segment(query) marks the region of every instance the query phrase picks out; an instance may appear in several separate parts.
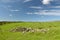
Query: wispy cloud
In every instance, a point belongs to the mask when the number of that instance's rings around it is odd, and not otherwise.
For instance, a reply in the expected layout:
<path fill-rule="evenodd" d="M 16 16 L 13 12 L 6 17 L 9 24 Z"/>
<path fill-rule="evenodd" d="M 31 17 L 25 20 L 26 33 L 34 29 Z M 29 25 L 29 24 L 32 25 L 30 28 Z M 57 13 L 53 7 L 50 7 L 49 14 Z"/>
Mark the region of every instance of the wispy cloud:
<path fill-rule="evenodd" d="M 31 12 L 29 13 L 26 14 L 32 14 L 41 15 L 45 15 L 56 16 L 60 16 L 60 10 L 40 10 L 40 11 L 32 13 Z"/>
<path fill-rule="evenodd" d="M 30 6 L 32 7 L 28 7 L 31 8 L 38 9 L 42 9 L 42 7 L 36 6 Z"/>
<path fill-rule="evenodd" d="M 51 8 L 60 8 L 60 6 L 51 6 Z"/>
<path fill-rule="evenodd" d="M 9 5 L 7 7 L 9 8 L 13 6 Z"/>
<path fill-rule="evenodd" d="M 19 0 L 0 0 L 0 2 L 7 3 L 14 2 L 21 1 Z"/>
<path fill-rule="evenodd" d="M 14 9 L 16 10 L 9 10 L 12 11 L 17 12 L 21 10 Z"/>
<path fill-rule="evenodd" d="M 0 2 L 6 3 L 15 2 L 23 1 L 24 2 L 29 2 L 33 0 L 23 0 L 25 1 L 21 0 L 0 0 Z"/>
<path fill-rule="evenodd" d="M 29 2 L 33 0 L 31 0 L 24 0 L 24 2 Z"/>
<path fill-rule="evenodd" d="M 12 2 L 12 0 L 1 0 L 1 2 L 7 3 L 8 2 Z"/>
<path fill-rule="evenodd" d="M 9 14 L 10 17 L 12 17 L 12 14 Z"/>
<path fill-rule="evenodd" d="M 30 12 L 29 12 L 26 14 L 34 14 Z"/>

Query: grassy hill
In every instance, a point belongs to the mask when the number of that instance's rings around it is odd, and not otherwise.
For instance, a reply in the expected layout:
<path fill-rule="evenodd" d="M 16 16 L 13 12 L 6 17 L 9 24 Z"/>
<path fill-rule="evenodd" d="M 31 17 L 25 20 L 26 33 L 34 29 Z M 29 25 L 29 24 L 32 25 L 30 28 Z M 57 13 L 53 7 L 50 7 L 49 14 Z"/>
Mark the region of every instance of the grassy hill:
<path fill-rule="evenodd" d="M 3 22 L 1 26 L 0 24 L 0 40 L 60 40 L 60 22 L 4 22 L 6 23 Z M 45 29 L 49 28 L 50 30 L 45 33 L 40 32 L 36 32 L 32 33 L 33 32 L 27 32 L 23 34 L 22 32 L 10 32 L 11 28 L 12 29 L 18 27 L 24 27 L 29 28 L 30 27 L 34 29 L 38 28 L 42 28 Z M 0 23 L 1 25 L 1 21 Z"/>

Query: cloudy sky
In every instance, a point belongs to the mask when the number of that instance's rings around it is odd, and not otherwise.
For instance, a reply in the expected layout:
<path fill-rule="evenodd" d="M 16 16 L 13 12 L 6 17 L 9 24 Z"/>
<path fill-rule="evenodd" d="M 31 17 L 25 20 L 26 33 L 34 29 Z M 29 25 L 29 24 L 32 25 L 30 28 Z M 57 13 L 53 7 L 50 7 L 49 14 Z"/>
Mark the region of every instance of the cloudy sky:
<path fill-rule="evenodd" d="M 0 21 L 53 21 L 60 20 L 60 0 L 0 0 Z"/>

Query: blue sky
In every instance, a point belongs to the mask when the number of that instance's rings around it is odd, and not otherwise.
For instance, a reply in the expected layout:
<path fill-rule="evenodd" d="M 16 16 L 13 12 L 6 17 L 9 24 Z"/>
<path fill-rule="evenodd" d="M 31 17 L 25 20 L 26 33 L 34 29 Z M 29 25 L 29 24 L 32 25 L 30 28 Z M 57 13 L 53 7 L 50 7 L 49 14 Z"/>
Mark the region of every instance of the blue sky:
<path fill-rule="evenodd" d="M 60 20 L 60 0 L 0 0 L 0 21 L 56 21 Z"/>

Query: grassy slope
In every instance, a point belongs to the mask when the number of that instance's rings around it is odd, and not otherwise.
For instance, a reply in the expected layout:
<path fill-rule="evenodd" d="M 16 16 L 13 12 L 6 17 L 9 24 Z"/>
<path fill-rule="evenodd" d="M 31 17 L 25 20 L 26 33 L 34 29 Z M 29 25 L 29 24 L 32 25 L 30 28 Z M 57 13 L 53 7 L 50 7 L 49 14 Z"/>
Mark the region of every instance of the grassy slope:
<path fill-rule="evenodd" d="M 60 22 L 44 22 L 38 23 L 40 22 L 33 22 L 35 23 L 31 22 L 25 22 L 23 23 L 13 23 L 7 24 L 0 26 L 0 40 L 60 40 Z M 22 27 L 27 27 L 38 28 L 42 28 L 40 27 L 45 28 L 50 28 L 50 31 L 46 33 L 38 33 L 40 32 L 36 33 L 27 33 L 23 34 L 19 32 L 10 32 L 8 31 L 14 28 L 19 26 Z M 49 27 L 50 26 L 52 27 Z"/>

